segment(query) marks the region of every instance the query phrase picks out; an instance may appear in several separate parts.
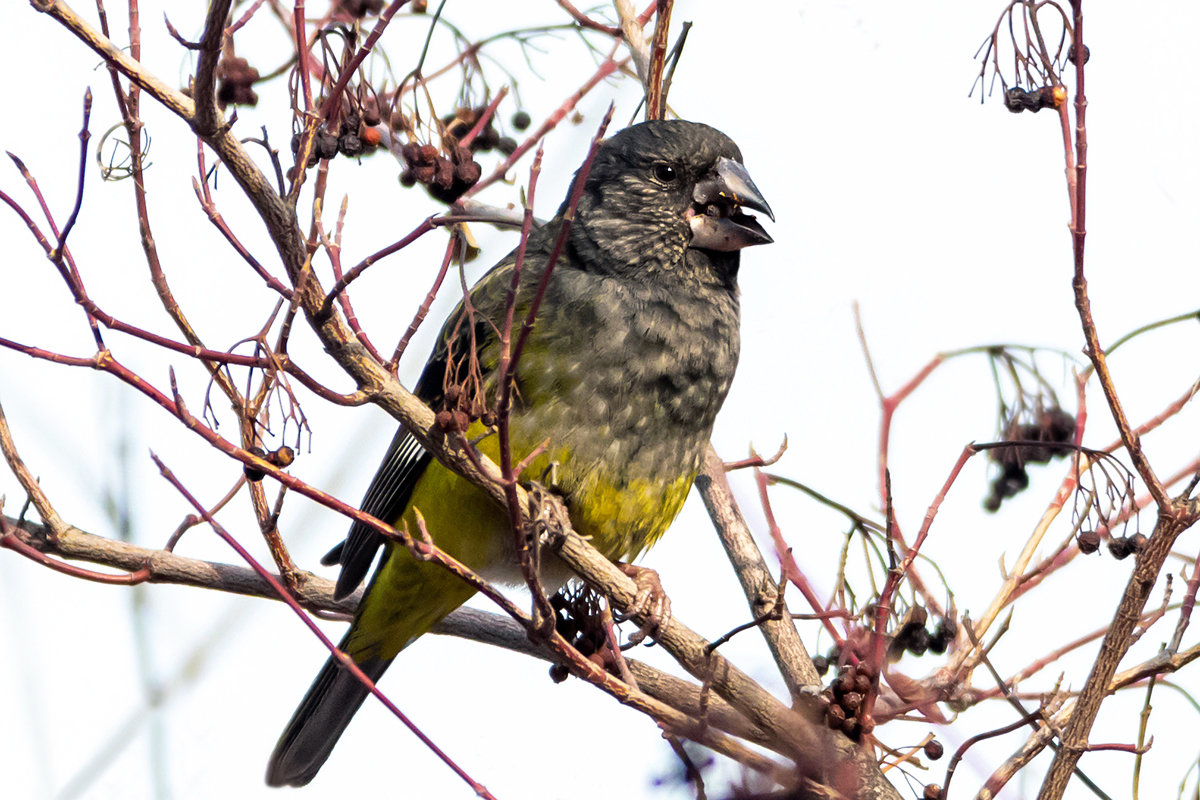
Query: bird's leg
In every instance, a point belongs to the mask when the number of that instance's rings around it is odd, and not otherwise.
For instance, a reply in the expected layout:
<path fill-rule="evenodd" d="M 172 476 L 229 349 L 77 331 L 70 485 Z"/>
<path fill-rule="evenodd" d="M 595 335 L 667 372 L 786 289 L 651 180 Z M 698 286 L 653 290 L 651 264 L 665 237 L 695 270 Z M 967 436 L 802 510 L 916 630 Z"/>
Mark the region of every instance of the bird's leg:
<path fill-rule="evenodd" d="M 553 496 L 552 492 L 536 482 L 531 482 L 528 488 L 528 502 L 525 531 L 532 570 L 527 576 L 527 580 L 533 579 L 529 589 L 535 593 L 535 625 L 546 637 L 554 631 L 555 618 L 545 598 L 545 592 L 539 579 L 541 568 L 541 547 L 549 538 L 551 533 L 570 529 L 570 521 L 565 507 L 560 498 Z"/>
<path fill-rule="evenodd" d="M 641 615 L 645 617 L 645 623 L 628 639 L 631 645 L 638 644 L 651 634 L 665 630 L 671 619 L 671 603 L 663 588 L 657 572 L 651 569 L 626 563 L 617 563 L 617 567 L 626 575 L 634 580 L 637 590 L 634 600 L 628 609 L 626 615 Z"/>

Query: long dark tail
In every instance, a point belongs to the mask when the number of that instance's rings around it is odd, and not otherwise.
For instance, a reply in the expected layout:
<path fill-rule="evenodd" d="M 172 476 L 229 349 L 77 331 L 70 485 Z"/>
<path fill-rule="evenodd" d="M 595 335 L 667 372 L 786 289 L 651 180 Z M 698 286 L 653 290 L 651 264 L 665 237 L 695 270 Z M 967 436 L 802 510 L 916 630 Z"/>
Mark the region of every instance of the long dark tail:
<path fill-rule="evenodd" d="M 266 781 L 269 786 L 303 786 L 310 782 L 327 759 L 336 743 L 354 715 L 368 695 L 370 691 L 332 655 L 324 665 L 286 727 L 271 756 L 267 768 Z M 376 683 L 393 660 L 374 658 L 358 664 L 365 674 Z M 339 645 L 339 649 L 346 651 L 349 632 Z"/>

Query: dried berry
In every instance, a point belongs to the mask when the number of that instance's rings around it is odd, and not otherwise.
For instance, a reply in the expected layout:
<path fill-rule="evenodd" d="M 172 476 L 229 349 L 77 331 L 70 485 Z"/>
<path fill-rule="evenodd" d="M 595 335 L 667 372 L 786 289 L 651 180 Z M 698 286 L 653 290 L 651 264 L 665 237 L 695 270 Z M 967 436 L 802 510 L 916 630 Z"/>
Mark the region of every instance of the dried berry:
<path fill-rule="evenodd" d="M 532 121 L 530 114 L 523 110 L 515 112 L 511 121 L 514 129 L 521 131 L 527 130 Z"/>
<path fill-rule="evenodd" d="M 941 787 L 935 784 L 926 785 L 923 793 L 922 800 L 943 800 L 943 793 Z"/>
<path fill-rule="evenodd" d="M 1100 534 L 1093 530 L 1089 530 L 1080 532 L 1077 537 L 1077 544 L 1081 553 L 1088 554 L 1098 551 L 1101 540 Z"/>
<path fill-rule="evenodd" d="M 337 155 L 339 146 L 339 141 L 338 137 L 327 131 L 323 131 L 318 132 L 315 140 L 314 153 L 318 158 L 324 160 L 333 158 Z"/>
<path fill-rule="evenodd" d="M 839 705 L 831 705 L 826 712 L 826 722 L 828 727 L 832 729 L 840 729 L 846 719 L 844 710 Z"/>
<path fill-rule="evenodd" d="M 258 468 L 248 464 L 244 466 L 244 473 L 247 480 L 251 482 L 257 482 L 262 480 L 265 476 L 265 472 Z M 265 451 L 259 447 L 249 447 L 247 452 L 264 460 L 267 458 Z"/>
<path fill-rule="evenodd" d="M 236 57 L 222 58 L 217 68 L 218 85 L 216 95 L 217 103 L 222 109 L 229 105 L 240 105 L 253 106 L 257 104 L 258 98 L 252 87 L 260 78 L 258 70 L 249 64 L 244 58 Z"/>
<path fill-rule="evenodd" d="M 855 678 L 855 691 L 864 695 L 868 693 L 872 686 L 872 679 L 860 670 L 859 671 Z"/>
<path fill-rule="evenodd" d="M 823 656 L 818 656 L 812 659 L 814 668 L 816 669 L 818 675 L 823 677 L 827 672 L 829 668 L 829 662 L 827 658 Z"/>
<path fill-rule="evenodd" d="M 549 668 L 549 676 L 554 683 L 562 683 L 569 677 L 569 673 L 566 667 L 556 663 Z"/>
<path fill-rule="evenodd" d="M 931 739 L 923 748 L 925 756 L 931 760 L 935 761 L 941 758 L 944 754 L 944 747 L 937 739 Z"/>
<path fill-rule="evenodd" d="M 377 15 L 382 11 L 384 4 L 383 0 L 340 0 L 339 4 L 344 12 L 350 16 L 357 19 L 370 15 Z"/>
<path fill-rule="evenodd" d="M 292 464 L 295 459 L 295 453 L 293 449 L 286 445 L 284 445 L 269 454 L 268 459 L 273 465 L 283 468 Z"/>
<path fill-rule="evenodd" d="M 373 96 L 368 96 L 363 99 L 362 104 L 362 121 L 365 126 L 372 127 L 382 124 L 382 116 L 377 99 Z"/>
<path fill-rule="evenodd" d="M 863 695 L 857 692 L 849 692 L 841 698 L 840 704 L 848 715 L 855 715 L 862 706 L 863 699 Z"/>
<path fill-rule="evenodd" d="M 1026 109 L 1028 93 L 1022 87 L 1011 87 L 1004 92 L 1004 103 L 1006 108 L 1013 113 L 1020 113 Z"/>
<path fill-rule="evenodd" d="M 355 134 L 346 133 L 341 136 L 337 139 L 337 148 L 339 152 L 348 157 L 356 157 L 362 154 L 366 149 L 360 137 Z"/>
<path fill-rule="evenodd" d="M 1111 555 L 1118 560 L 1123 560 L 1134 552 L 1135 548 L 1134 542 L 1129 537 L 1111 537 L 1108 542 L 1108 549 Z"/>

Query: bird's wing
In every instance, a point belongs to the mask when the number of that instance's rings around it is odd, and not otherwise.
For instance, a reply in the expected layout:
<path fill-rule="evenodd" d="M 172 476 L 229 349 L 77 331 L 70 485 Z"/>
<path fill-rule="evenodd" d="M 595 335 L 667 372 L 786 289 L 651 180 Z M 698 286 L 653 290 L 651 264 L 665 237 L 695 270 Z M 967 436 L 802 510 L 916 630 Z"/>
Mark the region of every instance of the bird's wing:
<path fill-rule="evenodd" d="M 401 516 L 417 481 L 432 457 L 405 428 L 399 427 L 371 483 L 360 506 L 363 512 L 389 523 Z M 384 537 L 368 525 L 355 520 L 346 538 L 322 559 L 323 564 L 341 563 L 342 567 L 336 583 L 335 597 L 339 599 L 348 595 L 362 582 Z"/>
<path fill-rule="evenodd" d="M 447 379 L 447 365 L 452 353 L 456 356 L 450 382 L 461 383 L 470 360 L 461 356 L 472 344 L 485 363 L 497 340 L 494 320 L 498 309 L 502 311 L 511 279 L 512 255 L 491 269 L 476 285 L 471 295 L 475 318 L 473 326 L 459 324 L 465 307 L 461 302 L 449 317 L 416 385 L 415 394 L 434 408 L 441 404 Z M 397 431 L 360 505 L 361 511 L 391 524 L 402 516 L 416 484 L 432 457 L 402 425 Z M 341 569 L 335 586 L 335 598 L 343 598 L 353 592 L 366 576 L 384 537 L 368 525 L 354 521 L 345 540 L 328 552 L 320 562 L 327 566 L 340 563 Z"/>

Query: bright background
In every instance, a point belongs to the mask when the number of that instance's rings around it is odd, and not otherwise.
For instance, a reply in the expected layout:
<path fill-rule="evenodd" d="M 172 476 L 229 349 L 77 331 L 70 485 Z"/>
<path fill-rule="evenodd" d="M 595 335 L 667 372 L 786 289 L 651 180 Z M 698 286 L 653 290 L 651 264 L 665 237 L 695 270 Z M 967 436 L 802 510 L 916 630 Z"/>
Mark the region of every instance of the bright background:
<path fill-rule="evenodd" d="M 774 244 L 743 256 L 743 363 L 713 439 L 726 459 L 791 444 L 777 471 L 878 517 L 875 475 L 878 410 L 854 328 L 851 303 L 858 302 L 884 391 L 897 389 L 937 352 L 1004 341 L 1081 351 L 1072 298 L 1061 136 L 1054 113 L 1009 115 L 996 94 L 980 106 L 973 52 L 992 27 L 1001 4 L 934 2 L 917 7 L 889 2 L 677 3 L 674 23 L 695 22 L 669 100 L 680 116 L 714 124 L 740 143 L 748 168 L 775 211 Z M 105 587 L 59 576 L 10 554 L 0 557 L 0 762 L 5 797 L 184 798 L 282 796 L 261 784 L 267 753 L 326 654 L 284 605 L 170 586 Z M 1200 10 L 1176 3 L 1128 8 L 1090 2 L 1088 273 L 1101 340 L 1197 307 L 1197 101 L 1187 65 Z M 654 725 L 577 680 L 553 686 L 542 664 L 485 647 L 430 635 L 404 653 L 382 685 L 405 712 L 499 798 L 683 797 L 653 784 L 678 768 Z M 0 351 L 0 398 L 26 460 L 65 519 L 83 529 L 159 547 L 189 509 L 156 472 L 147 452 L 157 452 L 203 502 L 216 502 L 240 470 L 115 380 Z M 118 119 L 107 75 L 94 55 L 47 18 L 17 7 L 0 51 L 6 124 L 0 143 L 29 164 L 61 223 L 74 200 L 81 95 L 93 87 L 93 142 Z M 142 112 L 153 140 L 148 185 L 154 231 L 173 290 L 210 346 L 226 347 L 260 327 L 274 300 L 223 245 L 190 192 L 196 148 L 179 123 L 144 99 Z M 995 400 L 986 363 L 979 357 L 946 364 L 902 407 L 893 431 L 892 474 L 897 518 L 911 536 L 964 444 L 995 439 Z M 926 550 L 950 576 L 959 610 L 981 613 L 1049 499 L 1064 467 L 1034 468 L 1032 488 L 993 516 L 980 510 L 990 473 L 978 458 L 964 471 L 937 520 Z M 304 798 L 384 795 L 467 798 L 472 793 L 377 704 L 368 702 Z M 71 245 L 92 295 L 110 313 L 176 337 L 147 282 L 127 184 L 99 182 L 90 152 L 87 196 Z M 993 660 L 1006 675 L 1068 640 L 1106 624 L 1133 565 L 1104 556 L 1087 559 L 1019 605 Z M 56 274 L 13 214 L 0 212 L 0 335 L 81 356 L 91 354 L 91 335 Z M 746 620 L 746 605 L 696 499 L 644 563 L 659 571 L 680 618 L 711 638 Z M 380 154 L 357 163 L 335 160 L 329 205 L 350 194 L 342 261 L 348 265 L 404 234 L 438 207 L 421 192 L 400 189 L 395 162 Z M 332 408 L 302 394 L 315 435 L 292 469 L 311 484 L 357 500 L 392 434 L 393 424 L 378 410 Z M 1145 421 L 1196 381 L 1196 330 L 1183 325 L 1126 346 L 1111 364 L 1132 420 Z M 438 233 L 370 271 L 353 289 L 357 312 L 376 342 L 390 350 L 424 294 L 445 246 Z M 492 54 L 520 76 L 520 98 L 537 124 L 595 70 L 574 36 L 540 39 L 529 70 L 515 46 L 498 44 Z M 602 85 L 579 104 L 585 120 L 549 137 L 536 213 L 551 216 L 608 103 L 625 125 L 639 96 L 632 80 Z M 1169 797 L 1195 757 L 1194 711 L 1179 693 L 1160 688 L 1148 732 L 1157 738 L 1142 770 L 1143 796 Z M 772 503 L 799 562 L 823 592 L 832 585 L 845 520 L 795 493 L 776 488 Z M 446 13 L 471 39 L 527 24 L 566 21 L 554 4 L 449 3 Z M 299 563 L 311 568 L 347 527 L 337 516 L 295 496 L 280 525 Z M 163 31 L 160 7 L 143 7 L 144 62 L 168 82 L 183 84 L 193 62 Z M 1197 414 L 1188 412 L 1144 443 L 1162 475 L 1195 456 Z M 976 747 L 957 773 L 954 796 L 966 796 L 1025 739 L 1019 732 Z M 260 226 L 225 174 L 217 202 L 241 238 L 278 273 Z M 1092 741 L 1133 741 L 1144 693 L 1108 701 Z M 265 12 L 240 37 L 240 53 L 266 72 L 287 47 Z M 238 109 L 242 136 L 258 136 L 260 124 L 286 150 L 291 117 L 277 112 L 278 81 L 258 109 Z M 1133 757 L 1109 753 L 1084 758 L 1081 766 L 1115 798 L 1129 794 Z M 114 354 L 162 388 L 168 363 L 152 350 L 110 332 Z M 779 686 L 759 636 L 743 633 L 724 652 L 770 686 Z M 415 58 L 428 21 L 396 21 L 385 40 L 401 74 Z M 447 288 L 410 350 L 401 377 L 414 379 L 455 290 Z M 1082 686 L 1095 646 L 1021 687 Z M 944 739 L 951 753 L 964 736 L 1013 721 L 1000 705 L 970 712 Z M 514 246 L 517 234 L 474 226 L 484 253 L 467 271 L 471 281 Z M 238 559 L 206 529 L 192 530 L 177 552 L 232 563 Z M 220 516 L 260 558 L 267 558 L 243 501 Z M 350 387 L 307 337 L 297 343 L 305 365 L 342 390 Z M 1096 393 L 1086 445 L 1107 446 L 1114 433 Z M 199 410 L 206 376 L 176 359 L 182 393 Z M 733 478 L 756 533 L 765 530 L 750 475 Z M 170 21 L 187 36 L 199 33 L 204 8 L 170 6 Z M 1051 354 L 1039 361 L 1071 408 L 1070 370 Z M 1174 615 L 1145 637 L 1126 666 L 1149 656 L 1169 635 Z M 15 168 L 0 166 L 0 189 L 35 208 Z M 929 725 L 883 728 L 889 745 L 917 743 Z M 4 471 L 0 485 L 10 515 L 24 502 L 17 483 Z M 921 677 L 939 661 L 907 657 L 897 668 Z M 1002 796 L 1033 796 L 1034 774 Z M 824 651 L 829 641 L 804 628 L 810 648 Z M 126 36 L 119 8 L 109 8 L 114 32 Z M 511 187 L 488 194 L 498 204 L 516 199 Z M 1178 549 L 1195 555 L 1196 534 L 1185 534 Z M 1046 540 L 1048 548 L 1068 534 L 1061 525 Z M 636 655 L 669 665 L 655 649 Z M 528 160 L 512 176 L 526 182 Z"/>

